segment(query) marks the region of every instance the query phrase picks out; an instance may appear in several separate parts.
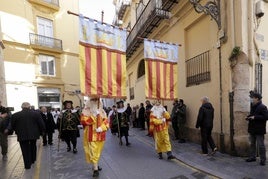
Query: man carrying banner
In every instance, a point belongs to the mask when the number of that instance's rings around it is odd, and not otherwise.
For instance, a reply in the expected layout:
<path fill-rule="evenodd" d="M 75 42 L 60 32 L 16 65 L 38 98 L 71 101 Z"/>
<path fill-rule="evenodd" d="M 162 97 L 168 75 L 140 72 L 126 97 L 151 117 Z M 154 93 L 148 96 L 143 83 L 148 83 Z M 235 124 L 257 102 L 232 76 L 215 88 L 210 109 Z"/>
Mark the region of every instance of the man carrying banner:
<path fill-rule="evenodd" d="M 175 158 L 172 154 L 171 149 L 171 145 L 169 137 L 168 128 L 168 121 L 170 120 L 170 116 L 168 112 L 166 110 L 161 104 L 160 100 L 157 100 L 154 106 L 152 107 L 150 117 L 150 128 L 149 130 L 152 135 L 153 133 L 153 136 L 155 140 L 155 148 L 159 156 L 159 159 L 163 159 L 162 153 L 165 152 L 167 153 L 168 159 L 168 160 L 175 159 Z"/>
<path fill-rule="evenodd" d="M 109 123 L 105 112 L 100 104 L 99 98 L 92 98 L 88 101 L 87 101 L 86 105 L 82 112 L 81 119 L 81 124 L 83 125 L 84 129 L 84 140 L 83 142 L 86 159 L 87 163 L 93 164 L 93 177 L 95 177 L 99 176 L 99 171 L 103 169 L 102 168 L 98 166 L 98 163 L 104 146 L 106 135 L 106 131 L 107 131 L 109 127 Z"/>

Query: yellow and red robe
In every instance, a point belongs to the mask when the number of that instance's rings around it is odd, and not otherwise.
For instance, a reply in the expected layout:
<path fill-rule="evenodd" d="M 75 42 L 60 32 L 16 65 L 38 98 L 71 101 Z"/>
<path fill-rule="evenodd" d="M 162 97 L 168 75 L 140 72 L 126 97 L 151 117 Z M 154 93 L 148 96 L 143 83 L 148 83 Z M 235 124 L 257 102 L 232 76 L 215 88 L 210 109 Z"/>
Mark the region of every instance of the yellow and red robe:
<path fill-rule="evenodd" d="M 157 152 L 158 153 L 171 151 L 171 147 L 168 130 L 168 121 L 170 120 L 170 116 L 168 112 L 165 112 L 162 117 L 166 118 L 166 122 L 163 122 L 162 119 L 160 119 L 153 115 L 153 113 L 150 114 L 150 123 L 149 132 L 152 133 L 155 140 L 155 148 Z"/>
<path fill-rule="evenodd" d="M 81 124 L 83 125 L 84 129 L 84 135 L 83 144 L 87 163 L 97 164 L 100 158 L 104 145 L 104 144 L 106 137 L 106 132 L 109 128 L 109 124 L 107 118 L 102 117 L 99 113 L 96 117 L 94 115 L 88 116 L 86 116 L 82 114 L 81 117 Z M 98 127 L 102 127 L 102 132 L 97 133 L 96 130 Z"/>

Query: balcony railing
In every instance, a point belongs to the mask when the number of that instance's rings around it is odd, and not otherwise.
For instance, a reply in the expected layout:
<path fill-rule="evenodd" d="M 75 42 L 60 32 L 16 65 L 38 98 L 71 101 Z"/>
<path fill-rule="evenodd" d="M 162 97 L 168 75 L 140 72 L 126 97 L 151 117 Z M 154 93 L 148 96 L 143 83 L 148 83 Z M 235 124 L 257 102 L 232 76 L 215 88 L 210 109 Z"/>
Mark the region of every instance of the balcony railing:
<path fill-rule="evenodd" d="M 117 8 L 118 16 L 118 20 L 122 20 L 127 9 L 128 6 L 129 8 L 130 4 L 130 0 L 119 0 L 117 6 L 118 10 Z"/>
<path fill-rule="evenodd" d="M 198 85 L 200 84 L 211 80 L 210 71 L 210 64 L 209 51 L 207 51 L 190 59 L 186 61 L 186 85 L 187 87 L 193 85 Z"/>
<path fill-rule="evenodd" d="M 29 2 L 45 7 L 50 9 L 54 11 L 59 11 L 59 0 L 28 0 Z"/>
<path fill-rule="evenodd" d="M 43 1 L 50 4 L 57 6 L 59 6 L 59 0 L 41 0 Z"/>
<path fill-rule="evenodd" d="M 150 33 L 152 33 L 155 28 L 158 27 L 162 20 L 167 19 L 170 17 L 170 12 L 169 12 L 173 6 L 167 6 L 164 4 L 170 3 L 175 4 L 173 3 L 177 3 L 177 0 L 166 0 L 162 3 L 161 1 L 155 0 L 150 0 L 145 7 L 137 9 L 140 12 L 136 12 L 141 15 L 137 19 L 136 23 L 129 34 L 127 38 L 127 58 L 130 58 L 132 55 L 142 42 L 142 40 L 136 37 L 140 37 L 144 38 L 148 37 Z"/>
<path fill-rule="evenodd" d="M 58 51 L 62 51 L 62 40 L 57 39 L 41 35 L 30 33 L 29 35 L 30 41 L 30 45 L 32 45 L 48 48 L 53 49 Z"/>

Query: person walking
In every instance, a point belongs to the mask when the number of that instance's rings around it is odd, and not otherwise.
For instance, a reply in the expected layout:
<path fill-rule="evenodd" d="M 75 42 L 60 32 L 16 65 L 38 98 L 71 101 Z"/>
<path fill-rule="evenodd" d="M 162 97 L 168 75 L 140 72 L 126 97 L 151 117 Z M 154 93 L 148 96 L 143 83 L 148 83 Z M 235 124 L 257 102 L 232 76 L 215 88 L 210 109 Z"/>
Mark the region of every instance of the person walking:
<path fill-rule="evenodd" d="M 81 119 L 81 124 L 83 125 L 84 129 L 84 135 L 83 144 L 87 163 L 93 164 L 93 177 L 95 177 L 99 176 L 99 171 L 103 169 L 98 165 L 99 161 L 104 145 L 106 138 L 106 132 L 109 128 L 109 122 L 108 122 L 106 113 L 102 108 L 102 106 L 99 98 L 92 98 L 88 101 L 87 101 L 86 105 L 82 112 Z"/>
<path fill-rule="evenodd" d="M 8 114 L 9 112 L 7 108 L 3 108 L 1 109 L 0 118 L 0 143 L 2 156 L 2 160 L 5 161 L 7 160 L 8 144 L 8 129 L 10 122 L 10 115 Z"/>
<path fill-rule="evenodd" d="M 153 106 L 151 104 L 149 100 L 145 100 L 147 101 L 144 103 L 146 103 L 145 112 L 145 119 L 147 126 L 147 132 L 148 130 L 147 136 L 151 136 L 149 131 L 150 123 L 150 116 L 151 110 Z"/>
<path fill-rule="evenodd" d="M 177 114 L 178 124 L 177 122 L 178 126 L 178 137 L 179 141 L 177 142 L 181 143 L 185 143 L 186 142 L 185 135 L 185 131 L 186 115 L 186 105 L 184 103 L 183 99 L 179 99 L 178 107 L 177 112 L 178 116 Z"/>
<path fill-rule="evenodd" d="M 172 127 L 174 131 L 175 140 L 178 140 L 179 139 L 178 134 L 179 136 L 178 121 L 178 110 L 179 104 L 177 99 L 175 99 L 173 103 L 173 108 L 171 114 Z"/>
<path fill-rule="evenodd" d="M 209 101 L 209 98 L 207 97 L 202 97 L 201 100 L 202 105 L 201 106 L 199 110 L 199 111 L 196 124 L 196 128 L 201 128 L 201 139 L 202 153 L 204 154 L 208 154 L 207 142 L 210 146 L 212 150 L 212 151 L 210 154 L 214 155 L 217 150 L 217 148 L 211 135 L 212 130 L 213 128 L 214 110 L 213 106 L 212 105 Z"/>
<path fill-rule="evenodd" d="M 138 111 L 138 121 L 140 122 L 139 127 L 140 125 L 141 130 L 145 130 L 145 111 L 144 104 L 142 103 L 140 103 L 140 107 Z"/>
<path fill-rule="evenodd" d="M 166 152 L 168 157 L 168 160 L 175 159 L 171 151 L 171 145 L 169 137 L 168 128 L 168 121 L 170 120 L 170 116 L 168 112 L 166 110 L 161 104 L 160 100 L 157 100 L 154 106 L 152 107 L 150 117 L 150 122 L 149 131 L 151 135 L 153 135 L 155 142 L 155 147 L 157 152 L 159 156 L 159 159 L 163 159 L 162 153 Z"/>
<path fill-rule="evenodd" d="M 59 129 L 60 137 L 66 142 L 67 146 L 67 152 L 71 151 L 71 142 L 73 146 L 73 153 L 76 154 L 77 152 L 77 138 L 79 133 L 78 128 L 77 126 L 81 123 L 77 114 L 77 111 L 73 109 L 73 102 L 68 100 L 67 100 L 63 102 L 64 109 L 62 110 L 62 114 L 59 118 L 57 125 L 58 129 Z"/>
<path fill-rule="evenodd" d="M 266 163 L 266 151 L 264 141 L 264 136 L 266 133 L 266 120 L 267 108 L 262 102 L 262 98 L 261 94 L 257 93 L 253 93 L 251 97 L 252 97 L 253 101 L 251 105 L 250 113 L 247 117 L 246 119 L 248 122 L 248 130 L 250 142 L 250 151 L 249 158 L 245 160 L 247 161 L 245 162 L 252 162 L 256 161 L 256 145 L 257 143 L 259 153 L 260 155 L 260 165 L 264 166 Z"/>
<path fill-rule="evenodd" d="M 48 112 L 46 107 L 42 106 L 40 109 L 40 113 L 45 124 L 46 130 L 43 136 L 43 146 L 44 146 L 48 145 L 46 144 L 53 145 L 53 134 L 55 131 L 56 125 L 54 121 L 53 115 L 49 112 Z"/>
<path fill-rule="evenodd" d="M 124 107 L 124 103 L 122 100 L 117 102 L 117 110 L 115 114 L 113 116 L 113 120 L 115 120 L 119 122 L 119 124 L 118 126 L 120 131 L 119 132 L 120 141 L 120 145 L 123 145 L 122 139 L 123 135 L 125 137 L 126 145 L 126 146 L 130 146 L 132 144 L 129 141 L 128 137 L 129 135 L 129 121 L 128 116 L 126 112 L 126 108 Z"/>
<path fill-rule="evenodd" d="M 45 125 L 40 114 L 40 113 L 34 111 L 30 109 L 30 103 L 26 102 L 25 102 L 21 104 L 22 111 L 13 114 L 11 118 L 11 129 L 13 129 L 17 135 L 17 139 L 20 144 L 21 149 L 24 162 L 24 165 L 25 169 L 30 169 L 32 164 L 36 161 L 36 155 L 37 149 L 36 142 L 39 138 L 45 131 Z"/>

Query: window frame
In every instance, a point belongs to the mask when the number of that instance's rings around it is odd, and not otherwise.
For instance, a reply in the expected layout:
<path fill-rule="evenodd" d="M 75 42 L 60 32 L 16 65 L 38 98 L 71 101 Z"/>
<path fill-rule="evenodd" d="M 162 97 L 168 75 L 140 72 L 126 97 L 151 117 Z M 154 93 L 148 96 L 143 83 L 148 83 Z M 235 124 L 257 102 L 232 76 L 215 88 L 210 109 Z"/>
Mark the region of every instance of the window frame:
<path fill-rule="evenodd" d="M 55 77 L 56 75 L 56 68 L 55 57 L 50 55 L 43 54 L 39 54 L 38 58 L 39 62 L 39 74 L 42 76 L 46 76 Z M 53 74 L 54 75 L 50 74 L 49 64 L 50 60 L 54 61 L 53 62 Z M 42 66 L 42 62 L 46 62 L 46 66 L 47 70 L 45 75 L 45 73 L 43 73 L 42 68 L 43 70 Z M 49 59 L 50 57 L 51 59 Z"/>

